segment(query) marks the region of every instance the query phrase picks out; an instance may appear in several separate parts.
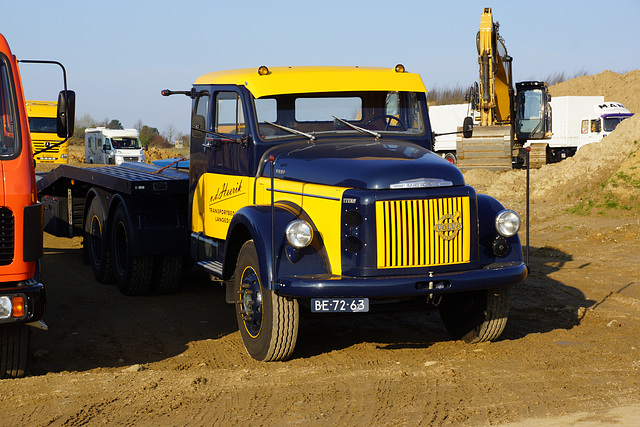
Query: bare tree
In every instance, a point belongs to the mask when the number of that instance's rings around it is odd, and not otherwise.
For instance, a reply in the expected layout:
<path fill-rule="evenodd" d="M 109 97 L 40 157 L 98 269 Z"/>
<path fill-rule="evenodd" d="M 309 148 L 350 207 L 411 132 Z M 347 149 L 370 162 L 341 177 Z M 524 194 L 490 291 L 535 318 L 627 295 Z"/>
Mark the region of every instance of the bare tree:
<path fill-rule="evenodd" d="M 97 125 L 97 121 L 88 113 L 83 114 L 83 115 L 76 119 L 75 124 L 76 128 L 80 129 L 91 128 L 89 127 L 94 127 Z"/>
<path fill-rule="evenodd" d="M 138 132 L 142 132 L 144 125 L 141 119 L 138 119 L 133 125 L 136 130 L 138 130 Z"/>
<path fill-rule="evenodd" d="M 177 131 L 176 127 L 172 124 L 168 124 L 165 128 L 163 135 L 168 142 L 172 145 L 174 145 L 174 141 L 173 138 L 177 135 Z"/>

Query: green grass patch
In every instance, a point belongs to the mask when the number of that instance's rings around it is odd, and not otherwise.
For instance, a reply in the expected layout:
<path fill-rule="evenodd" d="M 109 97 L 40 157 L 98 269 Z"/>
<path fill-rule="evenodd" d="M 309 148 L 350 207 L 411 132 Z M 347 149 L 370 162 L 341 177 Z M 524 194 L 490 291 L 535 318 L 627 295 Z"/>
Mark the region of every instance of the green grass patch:
<path fill-rule="evenodd" d="M 595 212 L 598 215 L 605 215 L 614 211 L 632 211 L 633 208 L 621 202 L 615 195 L 609 193 L 600 198 L 591 198 L 581 201 L 576 205 L 566 209 L 566 212 L 577 215 L 584 216 L 588 216 Z"/>

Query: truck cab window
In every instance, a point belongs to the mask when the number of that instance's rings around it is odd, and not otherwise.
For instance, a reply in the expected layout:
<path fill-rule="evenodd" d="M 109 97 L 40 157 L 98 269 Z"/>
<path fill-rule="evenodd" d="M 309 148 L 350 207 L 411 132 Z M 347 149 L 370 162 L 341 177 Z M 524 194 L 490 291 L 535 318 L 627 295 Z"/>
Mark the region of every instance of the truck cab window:
<path fill-rule="evenodd" d="M 209 129 L 209 95 L 209 91 L 200 91 L 197 97 L 194 101 L 193 114 L 195 116 L 200 116 L 204 117 L 205 123 L 205 129 Z"/>
<path fill-rule="evenodd" d="M 15 103 L 12 98 L 12 87 L 6 63 L 3 59 L 0 63 L 0 115 L 2 118 L 2 130 L 0 144 L 0 157 L 12 156 L 17 153 L 16 146 L 16 128 L 14 107 Z"/>
<path fill-rule="evenodd" d="M 216 95 L 214 131 L 219 133 L 240 135 L 244 133 L 245 129 L 245 123 L 241 100 L 239 94 L 235 92 L 218 92 Z"/>
<path fill-rule="evenodd" d="M 349 121 L 358 121 L 362 119 L 362 99 L 358 97 L 300 97 L 295 100 L 295 120 L 298 122 L 326 122 L 333 123 L 333 116 Z"/>
<path fill-rule="evenodd" d="M 623 119 L 624 118 L 605 118 L 604 121 L 604 131 L 607 132 L 612 132 Z"/>

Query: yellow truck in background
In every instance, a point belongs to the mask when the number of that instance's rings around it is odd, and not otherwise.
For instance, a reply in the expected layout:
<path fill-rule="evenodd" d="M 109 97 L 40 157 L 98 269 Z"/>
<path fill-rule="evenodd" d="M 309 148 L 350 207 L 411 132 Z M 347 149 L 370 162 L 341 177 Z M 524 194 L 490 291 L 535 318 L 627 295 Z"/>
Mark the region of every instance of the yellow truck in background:
<path fill-rule="evenodd" d="M 45 163 L 68 164 L 68 141 L 58 136 L 56 132 L 57 126 L 56 120 L 57 106 L 57 102 L 51 101 L 31 101 L 27 100 L 26 105 L 33 148 L 33 154 L 37 163 Z"/>

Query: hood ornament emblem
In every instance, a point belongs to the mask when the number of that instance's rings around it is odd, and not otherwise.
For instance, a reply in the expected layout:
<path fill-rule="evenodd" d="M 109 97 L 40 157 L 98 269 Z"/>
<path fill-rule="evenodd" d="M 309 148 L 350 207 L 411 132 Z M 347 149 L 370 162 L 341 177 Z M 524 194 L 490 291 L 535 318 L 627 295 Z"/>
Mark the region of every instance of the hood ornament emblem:
<path fill-rule="evenodd" d="M 462 224 L 460 219 L 461 213 L 458 211 L 451 214 L 446 214 L 441 216 L 436 224 L 434 224 L 433 228 L 440 236 L 444 240 L 450 241 L 454 239 L 462 228 Z"/>

